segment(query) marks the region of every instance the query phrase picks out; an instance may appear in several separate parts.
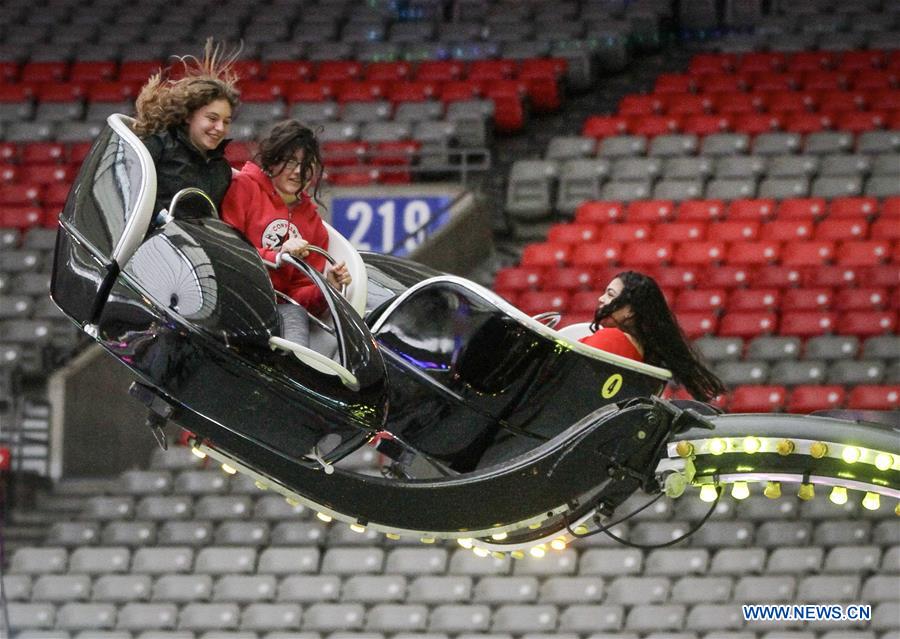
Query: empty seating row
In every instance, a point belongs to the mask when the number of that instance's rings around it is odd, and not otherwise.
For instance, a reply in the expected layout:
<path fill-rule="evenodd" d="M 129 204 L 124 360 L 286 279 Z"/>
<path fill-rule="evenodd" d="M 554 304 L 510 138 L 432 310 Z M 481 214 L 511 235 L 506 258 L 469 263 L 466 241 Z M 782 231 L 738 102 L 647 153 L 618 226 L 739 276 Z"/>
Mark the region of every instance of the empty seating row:
<path fill-rule="evenodd" d="M 834 51 L 820 50 L 789 53 L 773 51 L 752 52 L 741 55 L 722 53 L 705 53 L 694 55 L 691 59 L 687 72 L 692 75 L 701 75 L 736 72 L 780 72 L 784 71 L 803 72 L 837 69 L 849 72 L 855 72 L 881 68 L 900 69 L 900 53 L 867 49 L 852 51 Z M 883 19 L 889 20 L 893 19 L 888 15 L 882 15 Z"/>

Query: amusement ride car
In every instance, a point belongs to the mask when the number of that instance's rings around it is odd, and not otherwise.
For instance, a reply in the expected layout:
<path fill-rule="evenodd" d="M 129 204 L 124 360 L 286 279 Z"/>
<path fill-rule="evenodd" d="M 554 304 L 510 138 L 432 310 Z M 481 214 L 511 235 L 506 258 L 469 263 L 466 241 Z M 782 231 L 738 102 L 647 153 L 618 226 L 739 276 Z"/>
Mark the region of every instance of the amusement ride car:
<path fill-rule="evenodd" d="M 840 502 L 853 490 L 868 509 L 900 499 L 900 435 L 894 415 L 861 416 L 726 414 L 699 402 L 663 400 L 660 395 L 672 374 L 666 370 L 593 349 L 571 338 L 571 329 L 553 330 L 558 317 L 548 313 L 533 319 L 479 284 L 394 257 L 357 251 L 331 228 L 327 259 L 347 261 L 354 282 L 344 291 L 335 291 L 314 268 L 286 256 L 276 268 L 300 268 L 323 292 L 329 311 L 312 324 L 309 346 L 293 342 L 283 330 L 266 264 L 248 241 L 221 220 L 204 193 L 189 188 L 174 197 L 167 215 L 153 217 L 156 177 L 153 162 L 125 116 L 113 115 L 87 155 L 61 216 L 51 288 L 53 300 L 78 326 L 139 377 L 131 392 L 148 406 L 155 430 L 169 419 L 190 431 L 194 453 L 220 462 L 224 471 L 249 473 L 259 485 L 313 509 L 321 519 L 424 541 L 451 538 L 480 554 L 542 555 L 581 536 L 604 532 L 633 513 L 613 513 L 635 491 L 672 499 L 695 485 L 704 500 L 716 502 L 727 485 L 740 500 L 755 483 L 776 498 L 784 485 L 796 484 L 801 498 L 811 498 L 815 487 L 831 490 L 831 501 Z M 346 463 L 348 455 L 365 446 L 374 446 L 383 462 L 378 472 L 362 472 Z"/>

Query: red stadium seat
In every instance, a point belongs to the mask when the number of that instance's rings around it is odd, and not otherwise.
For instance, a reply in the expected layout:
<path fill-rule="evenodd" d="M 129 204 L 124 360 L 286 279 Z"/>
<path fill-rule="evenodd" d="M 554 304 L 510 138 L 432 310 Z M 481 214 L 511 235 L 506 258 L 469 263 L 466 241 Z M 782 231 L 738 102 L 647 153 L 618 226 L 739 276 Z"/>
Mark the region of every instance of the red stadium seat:
<path fill-rule="evenodd" d="M 645 222 L 652 223 L 670 220 L 673 216 L 674 210 L 674 203 L 670 200 L 636 200 L 628 204 L 626 212 L 626 219 L 630 222 Z"/>
<path fill-rule="evenodd" d="M 866 96 L 865 92 L 859 91 L 826 91 L 821 94 L 818 104 L 819 110 L 825 113 L 835 114 L 847 112 L 853 112 L 858 111 L 864 108 L 866 103 Z"/>
<path fill-rule="evenodd" d="M 597 282 L 592 268 L 588 267 L 574 267 L 572 268 L 553 268 L 547 269 L 543 276 L 541 288 L 548 290 L 564 290 L 572 292 L 587 289 L 593 289 L 597 285 L 606 285 Z"/>
<path fill-rule="evenodd" d="M 519 80 L 501 80 L 489 82 L 484 95 L 494 102 L 494 124 L 498 131 L 511 132 L 520 130 L 524 125 L 526 116 L 524 98 L 527 92 L 527 86 Z"/>
<path fill-rule="evenodd" d="M 24 144 L 21 150 L 21 162 L 25 164 L 40 163 L 65 162 L 66 148 L 64 144 L 53 142 L 33 142 Z"/>
<path fill-rule="evenodd" d="M 532 58 L 522 60 L 518 74 L 518 78 L 525 78 L 552 75 L 558 78 L 564 77 L 568 68 L 568 60 L 563 57 L 555 57 L 551 58 Z"/>
<path fill-rule="evenodd" d="M 606 241 L 625 243 L 650 239 L 654 225 L 646 223 L 617 223 L 615 224 L 608 224 L 600 228 L 600 237 Z"/>
<path fill-rule="evenodd" d="M 763 240 L 782 241 L 786 241 L 807 240 L 812 238 L 814 225 L 811 220 L 805 220 L 777 219 L 761 225 L 759 234 L 759 238 Z"/>
<path fill-rule="evenodd" d="M 43 189 L 40 185 L 34 184 L 19 184 L 4 184 L 0 185 L 0 206 L 27 207 L 38 204 L 42 200 Z"/>
<path fill-rule="evenodd" d="M 388 62 L 372 62 L 367 65 L 364 71 L 364 76 L 366 80 L 377 81 L 384 81 L 397 82 L 405 80 L 411 76 L 412 68 L 410 62 L 400 61 L 392 61 Z"/>
<path fill-rule="evenodd" d="M 759 73 L 749 74 L 748 79 L 749 84 L 753 91 L 765 91 L 769 92 L 782 91 L 790 91 L 799 88 L 800 84 L 800 79 L 799 74 L 793 73 L 771 73 L 763 72 Z"/>
<path fill-rule="evenodd" d="M 898 73 L 892 71 L 868 69 L 854 73 L 850 80 L 854 90 L 867 91 L 888 90 L 897 85 Z"/>
<path fill-rule="evenodd" d="M 23 230 L 40 225 L 42 221 L 43 214 L 40 208 L 32 206 L 22 206 L 2 205 L 0 208 L 0 227 L 5 228 L 17 228 Z M 0 185 L 0 189 L 4 188 Z"/>
<path fill-rule="evenodd" d="M 857 112 L 847 112 L 839 114 L 836 123 L 837 130 L 859 133 L 876 130 L 885 126 L 887 119 L 884 113 L 875 111 L 861 111 Z"/>
<path fill-rule="evenodd" d="M 727 242 L 740 241 L 752 241 L 757 239 L 759 234 L 760 223 L 756 221 L 749 220 L 745 221 L 728 221 L 716 222 L 709 224 L 707 229 L 708 237 L 715 240 Z"/>
<path fill-rule="evenodd" d="M 786 118 L 793 114 L 800 113 L 807 113 L 815 107 L 815 96 L 813 93 L 804 91 L 778 91 L 768 94 L 765 98 L 765 106 L 770 113 Z"/>
<path fill-rule="evenodd" d="M 354 102 L 368 102 L 382 99 L 384 95 L 384 88 L 381 82 L 373 81 L 346 81 L 340 83 L 337 93 L 337 99 L 339 103 Z"/>
<path fill-rule="evenodd" d="M 786 57 L 784 53 L 774 52 L 752 52 L 742 55 L 737 67 L 737 70 L 742 73 L 763 73 L 778 72 L 786 69 Z"/>
<path fill-rule="evenodd" d="M 532 77 L 523 74 L 519 74 L 518 79 L 526 83 L 527 91 L 531 107 L 535 112 L 552 112 L 558 110 L 562 104 L 562 93 L 563 89 L 560 79 L 553 75 L 540 77 Z"/>
<path fill-rule="evenodd" d="M 713 269 L 705 268 L 698 268 L 696 274 L 696 283 L 700 286 L 714 287 L 733 288 L 746 286 L 750 281 L 752 274 L 749 269 L 743 267 L 727 265 L 721 265 Z"/>
<path fill-rule="evenodd" d="M 696 115 L 687 115 L 682 118 L 680 130 L 686 134 L 691 134 L 702 136 L 728 131 L 732 129 L 732 120 L 729 115 L 721 114 L 700 114 Z"/>
<path fill-rule="evenodd" d="M 516 69 L 516 64 L 513 60 L 507 59 L 487 59 L 473 61 L 468 68 L 467 78 L 473 80 L 486 80 L 490 81 L 508 79 L 514 77 Z"/>
<path fill-rule="evenodd" d="M 0 183 L 12 183 L 18 181 L 18 177 L 19 167 L 14 164 L 0 164 Z"/>
<path fill-rule="evenodd" d="M 844 288 L 837 291 L 835 298 L 834 308 L 838 311 L 855 311 L 859 310 L 868 311 L 877 311 L 885 308 L 889 302 L 889 296 L 885 288 Z"/>
<path fill-rule="evenodd" d="M 282 83 L 270 81 L 242 81 L 240 84 L 241 102 L 269 102 L 279 99 L 283 92 L 283 88 Z"/>
<path fill-rule="evenodd" d="M 71 186 L 69 183 L 56 183 L 54 184 L 49 184 L 44 191 L 43 200 L 42 200 L 45 205 L 51 207 L 61 207 L 66 203 Z"/>
<path fill-rule="evenodd" d="M 463 75 L 464 67 L 462 63 L 458 61 L 446 61 L 431 60 L 420 62 L 416 70 L 416 79 L 420 81 L 437 82 L 446 82 L 460 79 Z"/>
<path fill-rule="evenodd" d="M 882 89 L 884 90 L 871 91 L 867 92 L 868 98 L 868 104 L 869 108 L 878 111 L 895 111 L 900 109 L 900 89 Z"/>
<path fill-rule="evenodd" d="M 748 113 L 740 115 L 734 117 L 733 126 L 733 130 L 737 132 L 753 135 L 779 130 L 782 126 L 781 119 L 778 115 L 765 113 Z"/>
<path fill-rule="evenodd" d="M 309 82 L 314 76 L 314 64 L 308 61 L 288 60 L 278 60 L 270 63 L 267 75 L 267 80 L 275 82 Z"/>
<path fill-rule="evenodd" d="M 890 254 L 890 243 L 882 240 L 864 241 L 855 241 L 849 240 L 840 243 L 836 252 L 837 264 L 841 266 L 875 266 L 887 260 Z"/>
<path fill-rule="evenodd" d="M 93 143 L 91 142 L 78 142 L 70 145 L 69 150 L 68 157 L 70 164 L 79 168 L 91 150 Z M 233 142 L 229 147 L 233 146 Z"/>
<path fill-rule="evenodd" d="M 619 115 L 626 116 L 634 116 L 655 115 L 663 112 L 664 103 L 661 96 L 652 94 L 647 95 L 635 94 L 628 94 L 620 100 L 618 108 Z"/>
<path fill-rule="evenodd" d="M 885 198 L 881 208 L 881 216 L 884 218 L 900 219 L 900 196 L 893 196 L 891 197 Z"/>
<path fill-rule="evenodd" d="M 672 256 L 672 244 L 668 242 L 638 242 L 626 245 L 622 253 L 622 265 L 629 267 L 650 267 L 669 262 Z"/>
<path fill-rule="evenodd" d="M 574 223 L 565 223 L 563 224 L 557 224 L 551 227 L 548 233 L 547 240 L 554 243 L 576 244 L 582 242 L 588 242 L 600 239 L 597 226 L 592 224 Z"/>
<path fill-rule="evenodd" d="M 859 219 L 845 218 L 837 218 L 833 219 L 826 219 L 819 223 L 815 229 L 814 238 L 818 240 L 830 240 L 835 241 L 849 239 L 865 239 L 868 234 L 869 228 L 868 224 L 864 218 Z M 900 237 L 900 231 L 897 236 Z"/>
<path fill-rule="evenodd" d="M 714 112 L 721 114 L 734 115 L 759 112 L 762 108 L 764 104 L 763 97 L 759 94 L 750 94 L 739 91 L 727 91 L 725 92 L 717 93 L 713 95 Z"/>
<path fill-rule="evenodd" d="M 575 220 L 580 223 L 599 224 L 604 224 L 608 222 L 624 219 L 624 206 L 621 202 L 603 201 L 589 201 L 583 203 L 576 208 Z"/>
<path fill-rule="evenodd" d="M 674 252 L 672 259 L 673 264 L 689 266 L 704 266 L 711 267 L 722 262 L 726 254 L 726 246 L 724 242 L 708 241 L 706 242 L 683 242 L 678 244 Z"/>
<path fill-rule="evenodd" d="M 819 287 L 836 288 L 856 285 L 857 282 L 863 281 L 860 276 L 859 269 L 846 266 L 826 266 L 807 270 L 803 278 L 803 285 L 812 288 Z"/>
<path fill-rule="evenodd" d="M 248 60 L 238 60 L 233 63 L 232 68 L 236 75 L 243 80 L 255 81 L 260 78 L 263 74 L 264 69 L 261 63 L 257 60 L 250 59 Z"/>
<path fill-rule="evenodd" d="M 517 296 L 517 305 L 521 310 L 530 315 L 551 311 L 564 312 L 567 310 L 569 299 L 568 293 L 564 291 L 526 291 Z"/>
<path fill-rule="evenodd" d="M 688 93 L 692 92 L 696 89 L 695 80 L 692 76 L 684 74 L 665 73 L 657 76 L 654 88 L 654 93 L 662 94 L 681 93 Z"/>
<path fill-rule="evenodd" d="M 678 322 L 686 337 L 690 339 L 696 339 L 705 335 L 715 334 L 718 321 L 718 319 L 714 313 L 687 312 L 679 314 Z"/>
<path fill-rule="evenodd" d="M 876 50 L 850 50 L 841 54 L 837 68 L 846 71 L 861 71 L 883 67 L 886 60 L 883 52 Z"/>
<path fill-rule="evenodd" d="M 849 394 L 847 402 L 847 407 L 852 409 L 873 410 L 896 410 L 900 405 L 900 385 L 886 385 L 882 386 L 872 385 L 861 385 L 854 388 Z"/>
<path fill-rule="evenodd" d="M 139 83 L 133 82 L 118 81 L 92 82 L 88 87 L 86 94 L 88 101 L 93 102 L 115 102 L 128 101 L 135 98 L 140 87 Z"/>
<path fill-rule="evenodd" d="M 779 289 L 775 288 L 752 288 L 750 289 L 737 289 L 732 292 L 727 302 L 727 308 L 729 312 L 740 312 L 766 310 L 775 310 L 779 303 L 781 296 Z"/>
<path fill-rule="evenodd" d="M 840 91 L 846 88 L 848 81 L 847 73 L 842 71 L 811 71 L 803 73 L 801 81 L 802 86 L 805 90 L 822 91 Z"/>
<path fill-rule="evenodd" d="M 883 218 L 874 222 L 870 228 L 870 235 L 872 240 L 879 241 L 896 241 L 900 240 L 900 223 L 897 219 Z M 850 237 L 845 235 L 844 237 Z"/>
<path fill-rule="evenodd" d="M 652 137 L 660 135 L 664 135 L 679 131 L 680 127 L 680 123 L 679 118 L 669 115 L 645 115 L 641 116 L 633 116 L 629 117 L 629 122 L 628 129 L 631 134 Z"/>
<path fill-rule="evenodd" d="M 713 73 L 724 73 L 734 69 L 736 64 L 736 58 L 733 54 L 723 53 L 705 53 L 694 55 L 689 64 L 688 72 L 693 75 L 703 75 Z"/>
<path fill-rule="evenodd" d="M 787 68 L 793 72 L 800 72 L 819 71 L 833 68 L 835 64 L 835 57 L 833 53 L 825 51 L 801 51 L 792 54 L 787 64 Z"/>
<path fill-rule="evenodd" d="M 670 222 L 663 224 L 657 224 L 654 228 L 653 239 L 664 241 L 683 242 L 700 241 L 704 239 L 706 235 L 706 224 L 701 222 Z"/>
<path fill-rule="evenodd" d="M 731 221 L 738 220 L 752 220 L 759 221 L 769 219 L 774 215 L 776 208 L 776 202 L 772 199 L 739 199 L 731 202 L 728 209 L 727 219 Z"/>
<path fill-rule="evenodd" d="M 699 289 L 697 290 L 683 290 L 678 294 L 674 305 L 675 309 L 678 313 L 685 312 L 716 312 L 720 311 L 724 308 L 727 297 L 725 289 Z"/>
<path fill-rule="evenodd" d="M 0 79 L 5 83 L 14 83 L 19 74 L 19 63 L 13 60 L 0 61 Z"/>
<path fill-rule="evenodd" d="M 493 288 L 502 294 L 509 292 L 519 293 L 525 290 L 540 288 L 542 280 L 543 269 L 538 267 L 507 267 L 499 270 L 496 275 Z"/>
<path fill-rule="evenodd" d="M 54 164 L 31 164 L 23 165 L 20 170 L 19 177 L 20 181 L 24 183 L 29 183 L 43 186 L 55 183 L 62 182 L 69 183 L 74 177 L 74 169 L 67 165 Z"/>
<path fill-rule="evenodd" d="M 353 171 L 343 171 L 339 173 L 326 171 L 326 176 L 331 184 L 337 186 L 357 187 L 358 186 L 370 186 L 377 183 L 380 177 L 379 171 L 374 168 L 369 169 L 361 169 Z"/>
<path fill-rule="evenodd" d="M 739 413 L 779 412 L 784 406 L 787 395 L 786 387 L 771 385 L 743 385 L 735 388 L 731 394 L 731 399 L 729 405 L 729 412 Z"/>
<path fill-rule="evenodd" d="M 794 387 L 787 406 L 787 411 L 793 413 L 808 414 L 816 411 L 840 408 L 846 400 L 846 390 L 840 385 L 802 385 Z"/>
<path fill-rule="evenodd" d="M 827 288 L 789 288 L 784 291 L 783 296 L 781 301 L 784 308 L 799 311 L 828 310 L 832 305 L 834 295 L 831 289 Z"/>
<path fill-rule="evenodd" d="M 620 116 L 597 116 L 589 116 L 586 120 L 582 130 L 583 136 L 593 137 L 599 139 L 610 136 L 621 135 L 627 130 L 628 122 L 627 118 Z"/>
<path fill-rule="evenodd" d="M 704 222 L 710 220 L 716 220 L 723 216 L 726 210 L 724 202 L 720 200 L 684 200 L 677 205 L 677 210 L 676 219 L 681 222 Z"/>
<path fill-rule="evenodd" d="M 787 242 L 781 252 L 781 263 L 786 266 L 809 267 L 824 265 L 832 259 L 835 249 L 835 242 L 827 240 L 812 240 L 803 242 Z"/>
<path fill-rule="evenodd" d="M 113 61 L 78 61 L 73 63 L 69 73 L 69 80 L 75 82 L 103 82 L 111 80 L 115 78 L 117 73 L 117 64 Z"/>
<path fill-rule="evenodd" d="M 437 83 L 431 82 L 420 82 L 422 81 L 408 82 L 397 82 L 393 84 L 388 96 L 392 102 L 397 103 L 423 102 L 435 98 L 438 93 L 438 87 Z"/>
<path fill-rule="evenodd" d="M 372 147 L 373 156 L 371 163 L 375 166 L 380 167 L 380 184 L 408 184 L 413 180 L 408 168 L 413 164 L 415 156 L 421 147 L 421 143 L 415 140 L 398 140 L 396 141 L 383 141 L 375 143 Z"/>
<path fill-rule="evenodd" d="M 879 207 L 877 198 L 871 197 L 844 197 L 831 200 L 828 209 L 828 215 L 830 219 L 839 218 L 864 218 L 873 215 L 877 212 Z"/>
<path fill-rule="evenodd" d="M 141 61 L 122 61 L 119 67 L 118 80 L 124 82 L 136 82 L 142 84 L 146 82 L 150 76 L 154 74 L 160 70 L 162 65 L 159 60 L 143 60 Z"/>
<path fill-rule="evenodd" d="M 453 102 L 470 100 L 481 96 L 481 86 L 478 82 L 466 80 L 450 81 L 442 83 L 440 91 L 440 98 L 443 103 L 448 104 Z M 427 81 L 420 78 L 417 81 Z"/>
<path fill-rule="evenodd" d="M 615 242 L 605 241 L 600 242 L 581 243 L 573 247 L 571 257 L 571 261 L 572 265 L 583 267 L 598 267 L 618 263 L 622 253 L 622 249 L 621 245 Z"/>
<path fill-rule="evenodd" d="M 68 63 L 61 61 L 53 61 L 39 62 L 27 62 L 22 66 L 20 77 L 22 83 L 55 83 L 65 81 L 68 75 Z"/>
<path fill-rule="evenodd" d="M 826 211 L 826 202 L 824 198 L 788 198 L 780 202 L 776 211 L 776 217 L 781 220 L 796 220 L 800 219 L 805 220 L 813 220 L 824 216 Z"/>
<path fill-rule="evenodd" d="M 338 81 L 355 80 L 361 77 L 362 70 L 362 66 L 358 61 L 344 60 L 326 60 L 319 63 L 316 73 L 317 80 L 321 82 L 326 81 Z"/>
<path fill-rule="evenodd" d="M 779 265 L 770 265 L 758 267 L 752 273 L 751 281 L 753 286 L 763 287 L 788 288 L 802 283 L 802 273 L 799 268 Z"/>
<path fill-rule="evenodd" d="M 365 142 L 351 141 L 333 141 L 322 143 L 322 153 L 325 164 L 329 167 L 339 167 L 356 166 L 361 164 L 363 158 L 368 150 L 368 146 Z M 338 174 L 331 176 L 335 178 Z"/>
<path fill-rule="evenodd" d="M 600 294 L 598 291 L 580 291 L 572 294 L 569 303 L 569 311 L 575 313 L 581 313 L 593 315 L 597 307 Z"/>
<path fill-rule="evenodd" d="M 527 245 L 523 252 L 521 266 L 552 267 L 560 266 L 568 262 L 570 250 L 568 245 L 561 244 L 541 243 Z"/>
<path fill-rule="evenodd" d="M 785 131 L 804 134 L 815 133 L 828 129 L 833 125 L 828 115 L 819 113 L 796 113 L 785 116 L 783 123 L 783 128 Z"/>
<path fill-rule="evenodd" d="M 830 333 L 834 330 L 836 323 L 836 314 L 828 311 L 786 311 L 781 315 L 780 334 L 804 337 L 808 337 Z"/>
<path fill-rule="evenodd" d="M 327 81 L 317 81 L 313 82 L 295 83 L 289 86 L 287 97 L 290 103 L 303 102 L 320 102 L 330 100 L 334 97 L 334 83 Z"/>
<path fill-rule="evenodd" d="M 707 113 L 712 109 L 713 102 L 710 96 L 702 94 L 672 94 L 667 96 L 665 107 L 665 112 L 669 115 L 677 116 L 698 115 Z"/>
<path fill-rule="evenodd" d="M 840 314 L 837 324 L 837 333 L 844 335 L 853 335 L 861 337 L 867 337 L 884 334 L 893 334 L 897 328 L 897 310 L 887 310 L 885 311 L 852 311 Z"/>
<path fill-rule="evenodd" d="M 729 245 L 726 254 L 726 260 L 728 264 L 740 266 L 746 266 L 763 265 L 773 263 L 779 259 L 780 247 L 777 242 L 769 241 L 758 241 L 756 242 L 734 242 Z"/>
<path fill-rule="evenodd" d="M 773 332 L 777 325 L 777 318 L 774 312 L 730 312 L 725 314 L 719 322 L 718 335 L 732 337 L 752 338 L 762 334 L 768 334 Z"/>
<path fill-rule="evenodd" d="M 0 159 L 4 162 L 14 162 L 19 160 L 20 153 L 19 148 L 16 144 L 9 142 L 0 142 Z"/>

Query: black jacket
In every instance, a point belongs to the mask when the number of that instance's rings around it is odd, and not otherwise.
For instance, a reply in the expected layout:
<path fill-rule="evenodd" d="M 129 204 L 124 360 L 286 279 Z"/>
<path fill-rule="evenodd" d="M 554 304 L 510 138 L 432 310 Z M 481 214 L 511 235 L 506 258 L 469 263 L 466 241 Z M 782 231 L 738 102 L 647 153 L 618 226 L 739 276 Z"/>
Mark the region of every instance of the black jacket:
<path fill-rule="evenodd" d="M 218 209 L 230 184 L 232 175 L 231 167 L 224 155 L 225 149 L 230 140 L 225 140 L 215 149 L 208 152 L 205 157 L 191 142 L 184 127 L 177 127 L 147 137 L 142 140 L 153 158 L 157 174 L 157 189 L 154 213 L 168 208 L 172 197 L 180 190 L 187 187 L 198 187 L 209 195 Z M 191 217 L 184 212 L 176 217 Z"/>

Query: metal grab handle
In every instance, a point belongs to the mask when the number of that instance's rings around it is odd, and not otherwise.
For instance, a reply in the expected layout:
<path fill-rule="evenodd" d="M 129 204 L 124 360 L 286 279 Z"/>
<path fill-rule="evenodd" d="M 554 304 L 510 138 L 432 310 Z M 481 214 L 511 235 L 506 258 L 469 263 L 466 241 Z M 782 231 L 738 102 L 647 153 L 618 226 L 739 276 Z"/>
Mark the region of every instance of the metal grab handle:
<path fill-rule="evenodd" d="M 322 248 L 308 243 L 307 250 L 311 252 L 316 253 L 322 256 L 333 266 L 337 264 L 335 258 Z M 348 288 L 346 284 L 342 284 L 339 291 L 342 296 L 346 298 L 347 288 Z M 299 259 L 295 258 L 289 254 L 282 254 L 292 258 L 293 259 Z"/>
<path fill-rule="evenodd" d="M 549 311 L 541 313 L 532 316 L 533 319 L 542 323 L 551 328 L 555 328 L 561 320 L 561 313 L 554 311 Z"/>
<path fill-rule="evenodd" d="M 217 207 L 206 192 L 196 187 L 188 187 L 178 191 L 171 199 L 168 211 L 170 216 L 174 217 L 176 207 L 181 198 L 188 195 L 198 195 L 206 202 L 214 218 L 219 218 Z"/>

